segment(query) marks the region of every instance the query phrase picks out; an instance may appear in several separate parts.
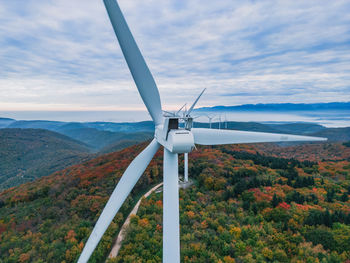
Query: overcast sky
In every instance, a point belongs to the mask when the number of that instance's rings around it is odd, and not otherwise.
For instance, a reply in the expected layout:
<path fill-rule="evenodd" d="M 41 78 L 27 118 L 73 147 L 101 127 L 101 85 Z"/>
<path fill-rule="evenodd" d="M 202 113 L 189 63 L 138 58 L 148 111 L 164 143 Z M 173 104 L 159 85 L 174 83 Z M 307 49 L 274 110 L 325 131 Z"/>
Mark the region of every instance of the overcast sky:
<path fill-rule="evenodd" d="M 208 90 L 202 98 L 199 106 L 231 105 L 253 103 L 282 103 L 286 102 L 303 103 L 339 101 L 350 101 L 350 1 L 254 1 L 210 0 L 120 0 L 119 2 L 128 23 L 158 85 L 164 107 L 171 110 L 187 102 L 191 102 L 205 86 Z M 127 68 L 101 0 L 0 0 L 0 110 L 141 110 L 145 109 Z"/>

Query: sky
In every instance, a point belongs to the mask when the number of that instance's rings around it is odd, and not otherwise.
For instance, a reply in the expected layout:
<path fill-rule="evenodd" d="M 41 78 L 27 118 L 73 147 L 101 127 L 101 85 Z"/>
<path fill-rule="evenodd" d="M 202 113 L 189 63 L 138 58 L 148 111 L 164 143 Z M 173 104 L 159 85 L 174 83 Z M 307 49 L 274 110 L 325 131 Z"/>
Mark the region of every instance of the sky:
<path fill-rule="evenodd" d="M 315 1 L 311 0 L 275 1 L 183 0 L 120 0 L 119 4 L 159 88 L 164 109 L 171 110 L 193 101 L 203 88 L 207 88 L 198 105 L 205 106 L 265 103 L 302 103 L 350 101 L 350 1 Z M 107 15 L 102 0 L 13 0 L 0 2 L 0 111 L 81 111 L 145 110 L 143 104 L 128 70 Z"/>

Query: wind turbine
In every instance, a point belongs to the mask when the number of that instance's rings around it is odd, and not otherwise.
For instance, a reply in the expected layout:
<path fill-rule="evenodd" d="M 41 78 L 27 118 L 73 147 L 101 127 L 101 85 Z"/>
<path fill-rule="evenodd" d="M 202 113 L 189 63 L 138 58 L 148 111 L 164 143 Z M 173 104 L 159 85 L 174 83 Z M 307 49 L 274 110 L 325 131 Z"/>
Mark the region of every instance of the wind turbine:
<path fill-rule="evenodd" d="M 221 113 L 217 119 L 219 120 L 219 124 L 218 128 L 221 129 Z"/>
<path fill-rule="evenodd" d="M 185 152 L 184 155 L 184 182 L 187 183 L 188 181 L 188 152 Z M 189 117 L 191 112 L 194 108 L 200 98 L 206 89 L 205 87 L 196 99 L 190 108 L 189 111 L 185 110 L 184 115 L 184 117 Z M 191 123 L 196 118 L 201 117 L 199 116 L 195 117 L 192 117 L 192 119 Z M 184 107 L 186 105 L 185 103 Z M 180 109 L 181 110 L 183 107 Z"/>
<path fill-rule="evenodd" d="M 209 124 L 209 128 L 212 128 L 212 119 L 215 119 L 215 116 L 211 116 L 206 114 L 207 119 L 208 117 Z"/>
<path fill-rule="evenodd" d="M 180 263 L 180 238 L 179 215 L 178 158 L 178 153 L 189 153 L 194 149 L 195 144 L 206 145 L 213 145 L 243 143 L 292 141 L 324 141 L 324 138 L 280 134 L 213 129 L 199 128 L 192 128 L 193 118 L 189 115 L 194 106 L 182 118 L 185 123 L 184 129 L 178 126 L 180 117 L 176 116 L 163 116 L 159 92 L 155 82 L 136 43 L 130 31 L 116 0 L 103 0 L 121 48 L 138 90 L 155 125 L 154 139 L 130 164 L 122 176 L 101 214 L 77 262 L 82 263 L 87 262 L 111 222 L 138 180 L 145 170 L 160 146 L 164 146 L 163 173 L 163 262 Z"/>

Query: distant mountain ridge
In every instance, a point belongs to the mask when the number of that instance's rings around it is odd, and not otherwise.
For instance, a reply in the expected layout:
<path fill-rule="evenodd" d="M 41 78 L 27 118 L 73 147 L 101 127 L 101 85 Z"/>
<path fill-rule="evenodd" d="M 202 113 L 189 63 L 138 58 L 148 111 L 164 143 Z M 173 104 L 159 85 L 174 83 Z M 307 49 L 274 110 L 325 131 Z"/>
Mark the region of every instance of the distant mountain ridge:
<path fill-rule="evenodd" d="M 64 122 L 60 121 L 38 120 L 12 120 L 8 122 L 7 128 L 28 128 L 45 129 L 59 132 L 67 130 L 71 130 L 81 128 L 92 128 L 97 130 L 115 132 L 133 133 L 136 132 L 154 132 L 154 125 L 152 121 L 132 122 L 123 122 L 119 123 L 111 122 Z"/>
<path fill-rule="evenodd" d="M 233 106 L 225 106 L 203 107 L 194 110 L 198 112 L 203 111 L 315 111 L 338 110 L 343 110 L 350 111 L 350 102 L 332 102 L 328 103 L 313 103 L 309 104 L 301 103 L 283 103 L 261 104 L 248 104 Z"/>

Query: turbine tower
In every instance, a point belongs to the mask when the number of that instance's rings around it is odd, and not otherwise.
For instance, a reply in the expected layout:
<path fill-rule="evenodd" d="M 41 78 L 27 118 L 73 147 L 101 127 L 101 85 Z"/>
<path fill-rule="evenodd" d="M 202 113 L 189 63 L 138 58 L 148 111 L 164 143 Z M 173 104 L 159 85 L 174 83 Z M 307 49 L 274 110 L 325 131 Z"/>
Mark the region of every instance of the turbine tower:
<path fill-rule="evenodd" d="M 188 153 L 184 153 L 184 182 L 187 183 L 188 181 Z"/>
<path fill-rule="evenodd" d="M 160 98 L 157 86 L 135 41 L 130 31 L 116 0 L 103 0 L 122 51 L 141 97 L 155 125 L 154 139 L 130 164 L 122 176 L 101 214 L 79 258 L 78 263 L 86 263 L 90 257 L 114 217 L 158 150 L 161 145 L 164 149 L 163 170 L 163 263 L 180 263 L 180 257 L 179 199 L 178 174 L 178 154 L 191 152 L 195 148 L 195 144 L 204 145 L 211 145 L 264 142 L 295 141 L 324 141 L 324 138 L 279 134 L 241 131 L 198 128 L 192 128 L 193 119 L 190 114 L 194 106 L 189 109 L 183 117 L 163 115 Z M 184 128 L 179 127 L 180 118 L 185 122 Z"/>

